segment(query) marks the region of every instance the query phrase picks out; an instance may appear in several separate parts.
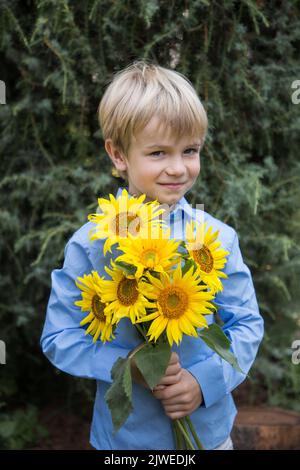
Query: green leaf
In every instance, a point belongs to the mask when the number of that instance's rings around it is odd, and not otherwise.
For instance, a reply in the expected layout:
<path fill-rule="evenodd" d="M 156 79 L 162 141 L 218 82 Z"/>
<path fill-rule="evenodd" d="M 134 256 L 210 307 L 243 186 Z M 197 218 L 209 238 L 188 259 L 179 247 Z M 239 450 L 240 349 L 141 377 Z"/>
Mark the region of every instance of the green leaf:
<path fill-rule="evenodd" d="M 149 274 L 150 272 L 151 276 L 155 277 L 155 278 L 160 280 L 161 276 L 161 273 L 158 271 L 154 271 L 156 270 L 149 269 Z M 150 283 L 149 278 L 146 278 L 146 282 L 147 280 L 149 284 Z"/>
<path fill-rule="evenodd" d="M 219 305 L 218 306 L 215 302 L 214 303 L 211 299 L 210 302 L 214 307 L 216 310 L 217 313 L 219 309 L 220 308 Z"/>
<path fill-rule="evenodd" d="M 185 275 L 191 267 L 192 265 L 192 261 L 191 259 L 187 259 L 186 261 L 185 259 L 185 263 L 183 268 L 182 269 L 182 275 Z"/>
<path fill-rule="evenodd" d="M 144 348 L 137 352 L 134 357 L 137 366 L 150 388 L 153 389 L 157 385 L 161 378 L 164 374 L 170 360 L 171 354 L 171 349 L 169 343 L 158 343 L 155 345 L 147 344 Z"/>
<path fill-rule="evenodd" d="M 206 329 L 201 330 L 198 334 L 201 339 L 213 350 L 218 354 L 225 360 L 231 364 L 238 372 L 244 373 L 240 368 L 237 359 L 234 355 L 230 350 L 230 341 L 220 326 L 216 325 L 217 324 L 212 324 Z"/>
<path fill-rule="evenodd" d="M 115 264 L 123 271 L 126 276 L 130 275 L 134 275 L 137 269 L 135 266 L 125 262 L 120 261 L 116 261 Z"/>
<path fill-rule="evenodd" d="M 185 260 L 184 268 L 183 266 L 182 273 L 183 275 L 186 274 L 193 265 L 193 272 L 194 274 L 197 268 L 197 265 L 193 259 L 189 258 Z"/>
<path fill-rule="evenodd" d="M 130 359 L 118 358 L 113 367 L 111 373 L 113 383 L 107 391 L 105 395 L 105 400 L 110 410 L 115 434 L 125 422 L 133 409 L 132 402 L 132 383 L 130 363 Z"/>

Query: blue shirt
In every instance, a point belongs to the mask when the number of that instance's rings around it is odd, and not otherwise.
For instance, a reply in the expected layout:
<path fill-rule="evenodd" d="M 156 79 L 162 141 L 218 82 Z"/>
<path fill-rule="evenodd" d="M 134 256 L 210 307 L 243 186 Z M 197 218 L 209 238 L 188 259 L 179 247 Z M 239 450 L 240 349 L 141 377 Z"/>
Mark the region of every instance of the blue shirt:
<path fill-rule="evenodd" d="M 52 287 L 47 309 L 46 318 L 41 338 L 41 346 L 44 353 L 54 366 L 71 375 L 97 380 L 97 384 L 90 438 L 91 445 L 97 449 L 120 449 L 173 450 L 175 447 L 171 421 L 165 414 L 161 402 L 152 396 L 151 392 L 138 384 L 133 383 L 133 410 L 128 419 L 118 432 L 114 434 L 110 412 L 104 399 L 104 395 L 112 383 L 111 368 L 119 357 L 125 358 L 141 341 L 129 319 L 122 319 L 116 329 L 116 338 L 104 344 L 99 341 L 93 343 L 91 335 L 85 335 L 85 328 L 79 326 L 80 321 L 87 315 L 73 303 L 81 298 L 81 293 L 75 284 L 76 278 L 97 269 L 100 275 L 107 277 L 104 267 L 117 252 L 112 250 L 113 254 L 102 255 L 104 240 L 89 241 L 88 232 L 95 227 L 94 223 L 88 222 L 75 232 L 65 247 L 65 257 L 63 267 L 52 272 Z M 183 197 L 172 210 L 170 220 L 171 236 L 177 238 L 183 233 L 184 223 L 192 218 L 204 220 L 215 231 L 219 229 L 219 238 L 223 249 L 229 251 L 224 271 L 228 275 L 228 279 L 222 279 L 224 290 L 216 295 L 215 302 L 219 308 L 218 313 L 224 323 L 222 328 L 231 342 L 231 350 L 236 356 L 242 370 L 247 374 L 256 356 L 263 334 L 263 320 L 260 314 L 250 271 L 243 261 L 239 245 L 238 237 L 234 229 L 203 211 L 192 208 Z M 179 355 L 181 366 L 189 371 L 197 380 L 201 388 L 204 400 L 201 406 L 190 415 L 201 442 L 206 449 L 212 449 L 220 445 L 230 434 L 237 411 L 231 393 L 246 377 L 209 348 L 201 339 L 184 335 L 179 347 L 175 344 L 171 347 Z M 215 315 L 207 315 L 208 324 L 215 322 Z M 117 197 L 121 194 L 122 188 L 118 189 Z"/>

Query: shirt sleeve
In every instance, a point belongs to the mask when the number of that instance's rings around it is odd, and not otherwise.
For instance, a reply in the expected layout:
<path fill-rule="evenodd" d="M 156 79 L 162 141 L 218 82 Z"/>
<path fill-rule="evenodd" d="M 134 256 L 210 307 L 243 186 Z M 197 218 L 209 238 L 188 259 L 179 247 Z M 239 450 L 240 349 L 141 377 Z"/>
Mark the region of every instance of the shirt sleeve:
<path fill-rule="evenodd" d="M 246 377 L 255 359 L 264 331 L 264 322 L 260 314 L 250 271 L 243 261 L 236 232 L 234 232 L 234 237 L 224 272 L 228 275 L 228 279 L 223 280 L 223 291 L 218 293 L 214 301 L 219 306 L 218 313 L 224 323 L 222 329 L 231 342 L 230 350 L 236 357 L 243 374 L 237 371 L 226 361 L 214 352 L 205 360 L 198 362 L 187 369 L 194 375 L 200 386 L 204 400 L 201 406 L 208 408 L 213 405 L 238 386 Z"/>
<path fill-rule="evenodd" d="M 91 273 L 93 268 L 87 252 L 81 242 L 72 238 L 65 247 L 65 259 L 62 269 L 56 269 L 51 274 L 52 286 L 46 314 L 46 318 L 40 342 L 42 350 L 51 363 L 59 369 L 74 376 L 101 380 L 112 384 L 111 370 L 116 360 L 120 357 L 125 358 L 131 350 L 123 346 L 114 340 L 104 343 L 98 340 L 94 344 L 91 335 L 85 335 L 85 329 L 78 324 L 89 313 L 81 311 L 80 307 L 74 305 L 75 300 L 81 300 L 81 291 L 75 284 L 76 277 Z"/>

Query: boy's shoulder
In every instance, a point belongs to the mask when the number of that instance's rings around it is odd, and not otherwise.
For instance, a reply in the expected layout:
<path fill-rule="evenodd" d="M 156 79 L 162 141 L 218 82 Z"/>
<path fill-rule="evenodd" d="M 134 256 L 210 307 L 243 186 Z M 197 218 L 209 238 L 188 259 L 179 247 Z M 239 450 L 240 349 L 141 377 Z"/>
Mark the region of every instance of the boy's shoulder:
<path fill-rule="evenodd" d="M 80 242 L 80 241 L 84 242 L 88 237 L 88 235 L 89 231 L 93 229 L 95 226 L 95 224 L 89 221 L 88 221 L 78 228 L 72 235 L 69 240 Z"/>
<path fill-rule="evenodd" d="M 88 221 L 80 227 L 72 234 L 67 243 L 66 247 L 71 244 L 74 244 L 79 245 L 82 247 L 89 253 L 91 252 L 92 248 L 95 244 L 95 241 L 92 241 L 89 236 L 90 231 L 94 229 L 96 224 L 92 223 L 94 222 Z M 101 240 L 96 240 L 96 242 L 101 242 Z"/>
<path fill-rule="evenodd" d="M 236 232 L 234 228 L 228 224 L 215 217 L 209 213 L 204 211 L 204 218 L 206 222 L 207 220 L 207 225 L 211 225 L 223 231 L 226 231 L 232 235 L 230 236 L 234 236 Z"/>
<path fill-rule="evenodd" d="M 227 246 L 231 246 L 237 234 L 234 228 L 228 224 L 213 216 L 209 212 L 198 210 L 200 209 L 195 209 L 195 216 L 196 220 L 203 219 L 199 221 L 203 221 L 206 222 L 206 228 L 212 227 L 212 231 L 215 232 L 219 229 L 219 233 L 218 237 L 222 244 Z"/>

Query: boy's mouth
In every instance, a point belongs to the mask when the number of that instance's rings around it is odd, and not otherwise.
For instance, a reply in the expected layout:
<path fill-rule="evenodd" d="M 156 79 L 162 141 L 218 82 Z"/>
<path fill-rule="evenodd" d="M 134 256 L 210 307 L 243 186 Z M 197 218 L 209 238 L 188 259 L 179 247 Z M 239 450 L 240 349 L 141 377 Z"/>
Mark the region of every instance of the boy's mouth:
<path fill-rule="evenodd" d="M 170 189 L 179 189 L 186 183 L 157 183 L 160 184 L 162 186 L 163 186 Z"/>

